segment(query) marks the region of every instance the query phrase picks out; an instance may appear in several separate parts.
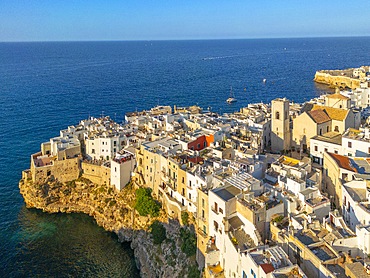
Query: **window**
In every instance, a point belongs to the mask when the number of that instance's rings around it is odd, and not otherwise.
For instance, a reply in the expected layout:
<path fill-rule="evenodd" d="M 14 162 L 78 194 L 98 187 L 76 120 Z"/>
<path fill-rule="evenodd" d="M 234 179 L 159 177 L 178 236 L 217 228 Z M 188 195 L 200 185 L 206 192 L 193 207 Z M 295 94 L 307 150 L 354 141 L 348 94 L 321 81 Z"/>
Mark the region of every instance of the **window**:
<path fill-rule="evenodd" d="M 306 134 L 306 130 L 307 129 L 303 128 L 303 134 Z"/>
<path fill-rule="evenodd" d="M 185 196 L 185 190 L 186 189 L 182 188 L 182 196 Z"/>
<path fill-rule="evenodd" d="M 334 153 L 337 154 L 338 154 L 338 150 L 335 150 Z"/>
<path fill-rule="evenodd" d="M 277 111 L 275 114 L 275 117 L 278 121 L 280 118 L 280 113 Z"/>
<path fill-rule="evenodd" d="M 192 185 L 191 179 L 189 182 L 189 187 L 193 186 Z"/>
<path fill-rule="evenodd" d="M 92 149 L 92 154 L 95 154 L 95 149 Z"/>
<path fill-rule="evenodd" d="M 205 212 L 206 211 L 202 210 L 202 218 L 205 218 Z"/>
<path fill-rule="evenodd" d="M 200 149 L 200 143 L 198 143 L 197 146 L 198 149 Z"/>
<path fill-rule="evenodd" d="M 326 148 L 323 150 L 326 152 L 328 152 L 328 149 Z"/>
<path fill-rule="evenodd" d="M 191 194 L 189 192 L 189 200 L 191 200 Z"/>
<path fill-rule="evenodd" d="M 320 127 L 319 131 L 319 135 L 322 135 L 322 129 Z"/>
<path fill-rule="evenodd" d="M 184 183 L 184 177 L 182 177 L 182 183 Z"/>
<path fill-rule="evenodd" d="M 205 140 L 204 145 L 205 148 L 207 144 L 207 143 Z"/>
<path fill-rule="evenodd" d="M 370 146 L 368 149 L 368 153 L 370 154 Z"/>
<path fill-rule="evenodd" d="M 326 131 L 327 132 L 329 132 L 329 126 L 327 126 Z"/>
<path fill-rule="evenodd" d="M 214 222 L 214 228 L 217 232 L 218 228 L 218 224 L 215 220 Z"/>
<path fill-rule="evenodd" d="M 204 209 L 205 202 L 203 198 L 202 199 L 202 206 Z"/>
<path fill-rule="evenodd" d="M 318 146 L 314 146 L 314 149 L 317 153 L 318 149 Z"/>
<path fill-rule="evenodd" d="M 219 208 L 219 211 L 222 215 L 223 213 L 223 209 Z"/>
<path fill-rule="evenodd" d="M 335 126 L 334 130 L 335 132 L 339 132 L 339 127 L 337 126 Z"/>
<path fill-rule="evenodd" d="M 117 168 L 115 166 L 115 172 L 117 172 Z"/>
<path fill-rule="evenodd" d="M 349 141 L 348 144 L 348 148 L 352 148 L 352 142 Z"/>

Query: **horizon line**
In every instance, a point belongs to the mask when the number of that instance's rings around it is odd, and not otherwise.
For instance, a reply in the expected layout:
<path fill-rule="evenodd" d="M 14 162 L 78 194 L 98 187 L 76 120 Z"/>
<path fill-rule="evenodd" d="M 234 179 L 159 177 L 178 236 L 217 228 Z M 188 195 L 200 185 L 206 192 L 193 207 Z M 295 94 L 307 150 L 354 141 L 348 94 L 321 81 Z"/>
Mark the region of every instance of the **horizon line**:
<path fill-rule="evenodd" d="M 181 38 L 175 39 L 122 39 L 103 40 L 105 39 L 99 40 L 37 40 L 21 41 L 23 40 L 17 41 L 0 41 L 0 43 L 34 43 L 57 42 L 151 42 L 156 41 L 160 42 L 169 41 L 213 41 L 220 40 L 218 41 L 225 40 L 258 40 L 281 39 L 309 39 L 332 38 L 363 38 L 370 37 L 370 35 L 349 35 L 347 36 L 310 36 L 276 37 L 266 37 L 244 38 L 202 38 L 191 38 L 185 39 L 187 38 L 179 39 Z"/>

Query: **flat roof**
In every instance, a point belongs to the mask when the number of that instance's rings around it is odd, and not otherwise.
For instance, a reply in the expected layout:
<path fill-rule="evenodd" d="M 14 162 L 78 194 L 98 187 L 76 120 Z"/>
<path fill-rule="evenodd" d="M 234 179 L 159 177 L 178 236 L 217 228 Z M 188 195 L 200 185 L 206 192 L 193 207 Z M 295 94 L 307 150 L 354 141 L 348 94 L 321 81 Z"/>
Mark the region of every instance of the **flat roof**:
<path fill-rule="evenodd" d="M 316 140 L 328 143 L 336 144 L 337 145 L 341 145 L 342 143 L 342 136 L 340 133 L 334 132 L 329 132 L 320 136 L 320 135 L 315 136 L 310 140 Z"/>
<path fill-rule="evenodd" d="M 318 246 L 317 246 L 310 248 L 313 253 L 322 261 L 326 261 L 337 257 L 336 254 L 329 249 L 328 246 L 324 245 L 320 245 Z"/>
<path fill-rule="evenodd" d="M 366 174 L 370 173 L 370 170 L 369 159 L 363 158 L 353 158 L 352 160 L 351 158 L 352 166 L 355 168 L 359 174 Z"/>
<path fill-rule="evenodd" d="M 348 193 L 352 198 L 354 201 L 359 202 L 366 201 L 367 199 L 366 197 L 367 189 L 363 188 L 357 188 L 345 186 L 346 189 Z"/>
<path fill-rule="evenodd" d="M 353 276 L 350 277 L 353 277 L 359 278 L 362 277 L 366 277 L 370 276 L 370 275 L 366 273 L 364 266 L 361 262 L 356 262 L 352 263 L 347 263 L 345 266 L 345 268 L 349 270 Z"/>
<path fill-rule="evenodd" d="M 247 173 L 243 173 L 236 176 L 232 176 L 225 179 L 225 183 L 226 182 L 235 187 L 236 187 L 241 190 L 247 189 L 248 187 L 252 185 L 252 183 L 259 181 L 256 179 L 251 175 Z"/>
<path fill-rule="evenodd" d="M 241 193 L 241 190 L 233 186 L 228 186 L 230 187 L 225 187 L 218 190 L 214 191 L 213 192 L 222 199 L 227 202 L 228 201 Z"/>

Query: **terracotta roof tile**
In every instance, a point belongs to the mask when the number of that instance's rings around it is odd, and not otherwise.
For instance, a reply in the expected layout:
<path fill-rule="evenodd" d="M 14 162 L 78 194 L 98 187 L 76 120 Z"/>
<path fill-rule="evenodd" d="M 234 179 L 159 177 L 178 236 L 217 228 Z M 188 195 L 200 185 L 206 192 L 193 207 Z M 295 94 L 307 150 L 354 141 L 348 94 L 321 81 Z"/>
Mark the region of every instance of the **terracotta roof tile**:
<path fill-rule="evenodd" d="M 272 264 L 265 263 L 260 265 L 263 270 L 265 273 L 266 274 L 267 274 L 274 271 L 275 269 Z"/>
<path fill-rule="evenodd" d="M 311 111 L 307 112 L 310 117 L 317 123 L 319 124 L 330 121 L 331 119 L 324 110 L 313 110 L 315 111 Z"/>
<path fill-rule="evenodd" d="M 349 110 L 345 109 L 334 108 L 326 106 L 316 105 L 314 105 L 312 110 L 310 111 L 323 110 L 324 110 L 331 119 L 334 120 L 343 121 L 347 117 Z"/>
<path fill-rule="evenodd" d="M 357 172 L 357 169 L 352 166 L 348 157 L 337 154 L 332 153 L 328 153 L 335 161 L 337 163 L 339 167 L 353 172 Z"/>
<path fill-rule="evenodd" d="M 335 93 L 333 94 L 329 94 L 325 96 L 328 98 L 336 99 L 349 100 L 349 98 L 339 93 Z"/>

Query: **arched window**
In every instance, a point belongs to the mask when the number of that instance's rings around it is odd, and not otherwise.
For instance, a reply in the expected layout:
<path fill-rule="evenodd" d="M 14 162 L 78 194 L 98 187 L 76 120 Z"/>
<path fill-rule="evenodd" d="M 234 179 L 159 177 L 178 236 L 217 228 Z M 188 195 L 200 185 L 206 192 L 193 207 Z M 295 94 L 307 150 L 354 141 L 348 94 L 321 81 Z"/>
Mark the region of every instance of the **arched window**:
<path fill-rule="evenodd" d="M 339 127 L 337 126 L 335 126 L 334 130 L 335 132 L 339 132 Z"/>
<path fill-rule="evenodd" d="M 279 120 L 280 118 L 280 113 L 277 111 L 275 114 L 275 118 Z"/>

